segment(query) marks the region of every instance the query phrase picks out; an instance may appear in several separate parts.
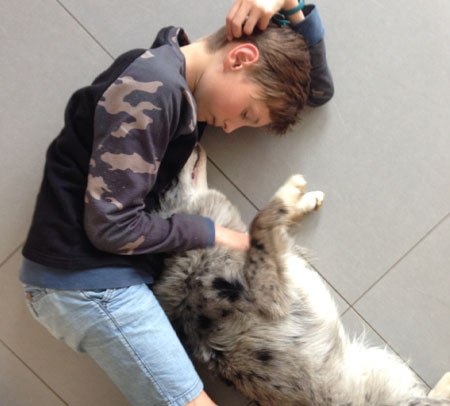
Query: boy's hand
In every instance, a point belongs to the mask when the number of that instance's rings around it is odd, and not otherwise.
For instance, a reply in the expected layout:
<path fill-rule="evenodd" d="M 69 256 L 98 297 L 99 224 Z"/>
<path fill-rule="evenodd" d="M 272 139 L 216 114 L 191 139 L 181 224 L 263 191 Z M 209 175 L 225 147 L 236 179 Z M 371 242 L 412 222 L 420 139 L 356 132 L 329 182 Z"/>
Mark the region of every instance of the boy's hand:
<path fill-rule="evenodd" d="M 250 238 L 248 234 L 243 233 L 230 229 L 216 225 L 215 226 L 215 237 L 216 235 L 215 245 L 221 245 L 232 249 L 244 251 L 249 249 L 250 245 Z"/>
<path fill-rule="evenodd" d="M 247 35 L 250 35 L 253 31 L 256 25 L 262 30 L 266 29 L 271 19 L 278 11 L 284 7 L 288 0 L 235 0 L 235 1 L 231 9 L 226 18 L 226 30 L 228 40 L 241 37 L 243 32 Z M 241 29 L 245 21 L 245 26 Z"/>

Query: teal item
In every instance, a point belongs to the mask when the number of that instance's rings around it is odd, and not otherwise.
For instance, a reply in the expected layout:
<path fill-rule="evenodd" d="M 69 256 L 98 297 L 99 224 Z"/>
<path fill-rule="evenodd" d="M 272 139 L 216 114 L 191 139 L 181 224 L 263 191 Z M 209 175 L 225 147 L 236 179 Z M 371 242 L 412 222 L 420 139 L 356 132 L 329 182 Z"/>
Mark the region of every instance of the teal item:
<path fill-rule="evenodd" d="M 289 10 L 280 10 L 280 13 L 284 15 L 286 17 L 296 13 L 297 12 L 303 9 L 304 5 L 304 0 L 299 0 L 299 2 L 298 6 L 293 9 Z"/>
<path fill-rule="evenodd" d="M 289 20 L 285 19 L 284 16 L 278 13 L 272 17 L 272 21 L 276 23 L 277 25 L 282 26 L 286 26 L 291 24 Z"/>

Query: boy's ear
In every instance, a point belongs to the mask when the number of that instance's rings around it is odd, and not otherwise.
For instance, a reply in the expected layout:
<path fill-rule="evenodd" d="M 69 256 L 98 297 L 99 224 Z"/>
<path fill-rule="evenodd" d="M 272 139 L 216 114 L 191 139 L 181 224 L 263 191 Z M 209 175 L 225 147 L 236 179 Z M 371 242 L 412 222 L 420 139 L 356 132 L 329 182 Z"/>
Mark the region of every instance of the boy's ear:
<path fill-rule="evenodd" d="M 237 70 L 248 67 L 256 63 L 259 59 L 259 52 L 258 48 L 254 45 L 250 43 L 244 43 L 236 46 L 227 52 L 224 64 L 225 70 Z"/>

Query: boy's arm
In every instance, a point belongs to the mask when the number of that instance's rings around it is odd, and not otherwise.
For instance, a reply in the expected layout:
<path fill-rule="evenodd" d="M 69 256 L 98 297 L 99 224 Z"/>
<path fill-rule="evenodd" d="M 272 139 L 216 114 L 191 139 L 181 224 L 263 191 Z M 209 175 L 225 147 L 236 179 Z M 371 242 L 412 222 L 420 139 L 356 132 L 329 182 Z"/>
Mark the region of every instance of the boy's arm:
<path fill-rule="evenodd" d="M 95 130 L 93 150 L 89 168 L 88 181 L 85 200 L 85 230 L 92 244 L 98 249 L 112 253 L 125 255 L 175 251 L 197 248 L 203 248 L 214 243 L 214 223 L 209 219 L 200 216 L 184 214 L 177 214 L 168 219 L 163 219 L 144 211 L 144 200 L 155 184 L 160 162 L 163 158 L 173 131 L 173 126 L 180 113 L 178 103 L 173 103 L 174 97 L 165 90 L 165 85 L 162 81 L 140 82 L 130 77 L 122 77 L 107 90 L 97 106 L 94 125 Z M 184 100 L 185 108 L 190 108 L 190 104 Z"/>
<path fill-rule="evenodd" d="M 310 91 L 307 106 L 312 107 L 317 107 L 324 104 L 331 99 L 334 93 L 334 87 L 332 77 L 327 63 L 324 36 L 325 32 L 317 7 L 313 5 L 306 5 L 300 12 L 288 17 L 291 22 L 292 29 L 302 35 L 308 46 L 311 59 L 311 70 L 310 74 L 311 80 Z"/>
<path fill-rule="evenodd" d="M 215 224 L 215 245 L 220 245 L 237 250 L 248 250 L 250 247 L 250 238 L 248 234 L 240 232 L 227 228 Z"/>

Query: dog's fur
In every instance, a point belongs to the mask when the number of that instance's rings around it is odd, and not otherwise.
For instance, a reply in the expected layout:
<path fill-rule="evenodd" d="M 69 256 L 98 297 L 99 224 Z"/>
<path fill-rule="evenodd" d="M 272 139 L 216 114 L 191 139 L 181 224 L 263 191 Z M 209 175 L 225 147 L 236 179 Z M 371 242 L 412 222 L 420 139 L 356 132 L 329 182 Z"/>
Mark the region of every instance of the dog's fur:
<path fill-rule="evenodd" d="M 450 400 L 438 400 L 433 398 L 450 399 L 450 373 L 445 376 L 427 398 L 424 386 L 410 369 L 396 356 L 383 349 L 366 347 L 363 342 L 349 339 L 344 331 L 334 303 L 324 283 L 304 258 L 289 234 L 291 226 L 305 214 L 321 206 L 323 196 L 321 192 L 305 192 L 306 183 L 301 175 L 294 175 L 282 186 L 264 209 L 256 217 L 250 226 L 251 246 L 249 252 L 240 252 L 220 247 L 190 251 L 173 256 L 167 260 L 165 272 L 154 287 L 154 291 L 177 331 L 189 353 L 249 397 L 264 405 L 288 406 L 292 405 L 349 406 L 403 406 L 450 405 Z M 198 146 L 180 175 L 177 185 L 168 191 L 161 202 L 162 208 L 160 215 L 165 217 L 179 212 L 194 213 L 209 217 L 220 225 L 244 232 L 246 229 L 237 211 L 222 193 L 206 188 L 206 155 Z"/>

